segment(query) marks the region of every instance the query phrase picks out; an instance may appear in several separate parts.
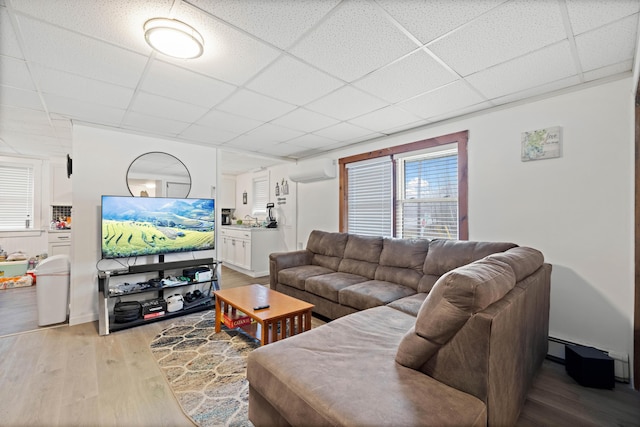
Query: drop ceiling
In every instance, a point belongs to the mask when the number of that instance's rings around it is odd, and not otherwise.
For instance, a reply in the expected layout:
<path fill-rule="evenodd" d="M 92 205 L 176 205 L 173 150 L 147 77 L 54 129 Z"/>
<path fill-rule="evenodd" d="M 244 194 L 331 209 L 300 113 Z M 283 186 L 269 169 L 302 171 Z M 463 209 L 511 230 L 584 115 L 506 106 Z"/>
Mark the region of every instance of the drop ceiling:
<path fill-rule="evenodd" d="M 0 0 L 0 155 L 63 157 L 72 150 L 72 123 L 84 123 L 223 149 L 223 172 L 235 174 L 285 161 L 293 161 L 450 118 L 632 71 L 638 38 L 639 0 L 460 0 L 106 0 Z M 194 26 L 205 38 L 205 54 L 193 60 L 176 60 L 153 51 L 144 41 L 143 23 L 153 17 L 173 17 Z"/>

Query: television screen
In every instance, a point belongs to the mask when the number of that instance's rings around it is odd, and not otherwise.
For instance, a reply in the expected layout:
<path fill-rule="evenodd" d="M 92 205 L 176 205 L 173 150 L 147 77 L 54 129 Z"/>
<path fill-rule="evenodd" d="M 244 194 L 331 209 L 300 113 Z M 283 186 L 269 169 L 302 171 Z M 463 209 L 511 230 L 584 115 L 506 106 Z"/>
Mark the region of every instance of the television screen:
<path fill-rule="evenodd" d="M 117 258 L 214 249 L 215 212 L 213 199 L 156 198 L 121 196 L 102 196 L 101 221 L 102 232 L 101 239 L 102 258 Z"/>

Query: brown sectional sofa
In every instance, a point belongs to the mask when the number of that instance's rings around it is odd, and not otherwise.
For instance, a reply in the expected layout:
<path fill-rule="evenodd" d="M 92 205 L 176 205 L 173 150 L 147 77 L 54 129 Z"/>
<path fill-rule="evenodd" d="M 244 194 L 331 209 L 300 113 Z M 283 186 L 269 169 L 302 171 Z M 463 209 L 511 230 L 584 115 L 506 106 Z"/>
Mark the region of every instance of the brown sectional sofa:
<path fill-rule="evenodd" d="M 250 354 L 247 371 L 249 383 L 249 418 L 256 426 L 279 425 L 409 426 L 420 425 L 513 425 L 516 421 L 534 375 L 547 353 L 550 279 L 551 267 L 537 250 L 506 243 L 433 240 L 402 240 L 313 231 L 305 250 L 272 254 L 270 258 L 271 288 L 315 304 L 314 312 L 334 320 L 320 327 L 261 348 Z"/>

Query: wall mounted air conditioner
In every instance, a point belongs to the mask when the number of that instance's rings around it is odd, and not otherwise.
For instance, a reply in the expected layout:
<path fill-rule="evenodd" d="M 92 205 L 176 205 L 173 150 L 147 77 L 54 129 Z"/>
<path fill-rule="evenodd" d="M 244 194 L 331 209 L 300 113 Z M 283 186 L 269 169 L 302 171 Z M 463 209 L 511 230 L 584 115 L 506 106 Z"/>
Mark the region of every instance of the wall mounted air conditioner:
<path fill-rule="evenodd" d="M 289 179 L 294 182 L 305 183 L 336 178 L 336 167 L 332 159 L 323 158 L 321 159 L 317 159 L 298 162 L 297 164 L 290 166 L 289 173 Z"/>

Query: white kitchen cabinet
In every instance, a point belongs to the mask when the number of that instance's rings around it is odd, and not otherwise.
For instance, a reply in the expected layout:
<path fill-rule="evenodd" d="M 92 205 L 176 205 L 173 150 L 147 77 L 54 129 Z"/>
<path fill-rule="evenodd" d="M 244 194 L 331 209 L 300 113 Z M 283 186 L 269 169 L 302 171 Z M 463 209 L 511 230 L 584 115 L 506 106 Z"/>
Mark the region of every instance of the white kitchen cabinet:
<path fill-rule="evenodd" d="M 222 243 L 222 258 L 223 264 L 230 268 L 252 277 L 258 277 L 268 275 L 269 271 L 269 253 L 285 250 L 281 240 L 280 235 L 276 229 L 239 227 L 233 226 L 222 226 L 220 232 Z"/>
<path fill-rule="evenodd" d="M 235 209 L 236 205 L 236 196 L 235 192 L 236 184 L 236 180 L 234 176 L 222 176 L 221 183 L 218 194 L 219 194 L 217 204 L 220 208 L 225 209 Z"/>
<path fill-rule="evenodd" d="M 63 254 L 71 257 L 71 231 L 49 231 L 48 236 L 48 256 Z"/>
<path fill-rule="evenodd" d="M 67 172 L 66 165 L 62 164 L 52 163 L 51 166 L 51 205 L 59 205 L 63 206 L 72 205 L 72 190 L 71 179 L 67 177 Z"/>

